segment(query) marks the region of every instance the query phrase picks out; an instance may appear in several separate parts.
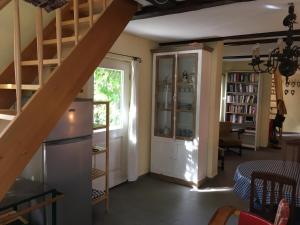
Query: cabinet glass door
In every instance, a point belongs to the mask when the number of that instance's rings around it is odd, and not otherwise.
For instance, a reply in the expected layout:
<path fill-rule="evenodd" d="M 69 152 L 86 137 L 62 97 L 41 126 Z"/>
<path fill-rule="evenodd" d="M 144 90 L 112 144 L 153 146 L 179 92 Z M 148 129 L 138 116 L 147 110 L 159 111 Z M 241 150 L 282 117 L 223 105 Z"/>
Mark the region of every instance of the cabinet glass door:
<path fill-rule="evenodd" d="M 196 94 L 197 65 L 198 57 L 198 53 L 191 53 L 189 54 L 179 54 L 177 60 L 177 76 L 176 97 L 177 95 L 176 104 L 176 131 L 175 129 L 177 139 L 192 139 L 195 134 L 195 122 Z"/>
<path fill-rule="evenodd" d="M 156 77 L 155 110 L 155 120 L 154 135 L 157 136 L 172 138 L 174 133 L 174 102 L 173 98 L 174 94 L 175 69 L 175 55 L 165 55 L 163 56 L 158 56 L 156 59 Z"/>

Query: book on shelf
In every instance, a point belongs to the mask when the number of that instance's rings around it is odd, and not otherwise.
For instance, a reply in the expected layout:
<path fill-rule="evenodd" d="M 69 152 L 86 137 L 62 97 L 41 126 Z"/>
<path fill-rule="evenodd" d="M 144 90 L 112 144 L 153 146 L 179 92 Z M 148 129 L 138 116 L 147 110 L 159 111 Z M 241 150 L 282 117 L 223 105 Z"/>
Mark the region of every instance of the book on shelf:
<path fill-rule="evenodd" d="M 257 93 L 258 89 L 258 86 L 253 84 L 246 84 L 236 83 L 238 84 L 229 83 L 227 87 L 227 92 L 231 92 L 235 93 L 233 92 L 240 93 Z"/>
<path fill-rule="evenodd" d="M 244 120 L 243 116 L 234 114 L 232 115 L 230 115 L 229 120 L 231 123 L 238 124 L 242 124 Z"/>
<path fill-rule="evenodd" d="M 252 105 L 243 105 L 239 106 L 235 105 L 228 105 L 227 108 L 227 112 L 230 113 L 236 113 L 245 114 L 254 115 L 256 112 L 256 106 Z"/>
<path fill-rule="evenodd" d="M 257 102 L 257 96 L 251 95 L 233 95 L 229 94 L 228 96 L 227 94 L 227 103 L 236 104 L 256 104 Z"/>
<path fill-rule="evenodd" d="M 229 73 L 228 74 L 228 81 L 231 82 L 238 82 L 253 83 L 257 83 L 258 81 L 258 75 L 256 73 L 248 72 L 231 72 Z"/>

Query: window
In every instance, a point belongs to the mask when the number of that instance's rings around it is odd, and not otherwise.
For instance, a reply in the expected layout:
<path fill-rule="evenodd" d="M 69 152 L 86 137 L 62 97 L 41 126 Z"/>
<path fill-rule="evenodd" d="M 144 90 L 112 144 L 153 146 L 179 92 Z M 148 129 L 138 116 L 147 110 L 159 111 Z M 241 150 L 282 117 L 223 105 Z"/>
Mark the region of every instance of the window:
<path fill-rule="evenodd" d="M 123 89 L 124 71 L 120 70 L 112 69 L 108 68 L 98 67 L 94 72 L 94 122 L 94 129 L 99 129 L 102 125 L 106 123 L 105 118 L 106 114 L 105 113 L 105 105 L 100 105 L 95 102 L 99 101 L 110 101 L 110 129 L 121 129 L 123 126 L 122 114 L 123 98 Z"/>

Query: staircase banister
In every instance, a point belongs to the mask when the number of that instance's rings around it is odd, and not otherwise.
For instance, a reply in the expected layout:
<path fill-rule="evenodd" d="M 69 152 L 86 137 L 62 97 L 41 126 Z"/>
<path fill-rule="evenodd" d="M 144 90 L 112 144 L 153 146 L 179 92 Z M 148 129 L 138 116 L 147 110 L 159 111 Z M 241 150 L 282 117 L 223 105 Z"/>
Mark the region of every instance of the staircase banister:
<path fill-rule="evenodd" d="M 110 49 L 137 10 L 137 3 L 132 0 L 114 0 L 99 19 L 95 23 L 86 36 L 79 42 L 77 46 L 55 71 L 49 79 L 39 91 L 31 98 L 29 103 L 24 107 L 22 113 L 8 126 L 6 130 L 0 138 L 0 201 L 4 196 L 14 182 L 16 177 L 20 175 L 23 170 L 36 152 L 40 145 L 50 132 L 84 85 Z"/>

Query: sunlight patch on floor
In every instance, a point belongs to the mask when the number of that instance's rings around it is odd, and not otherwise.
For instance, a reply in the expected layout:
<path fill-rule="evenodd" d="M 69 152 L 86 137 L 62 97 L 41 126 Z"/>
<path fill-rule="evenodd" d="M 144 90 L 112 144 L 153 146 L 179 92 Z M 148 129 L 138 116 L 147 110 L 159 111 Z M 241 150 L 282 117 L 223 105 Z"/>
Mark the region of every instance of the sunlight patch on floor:
<path fill-rule="evenodd" d="M 233 190 L 233 188 L 229 187 L 222 187 L 210 188 L 206 188 L 200 189 L 196 187 L 194 187 L 189 191 L 196 192 L 204 193 L 215 192 L 229 192 Z"/>

